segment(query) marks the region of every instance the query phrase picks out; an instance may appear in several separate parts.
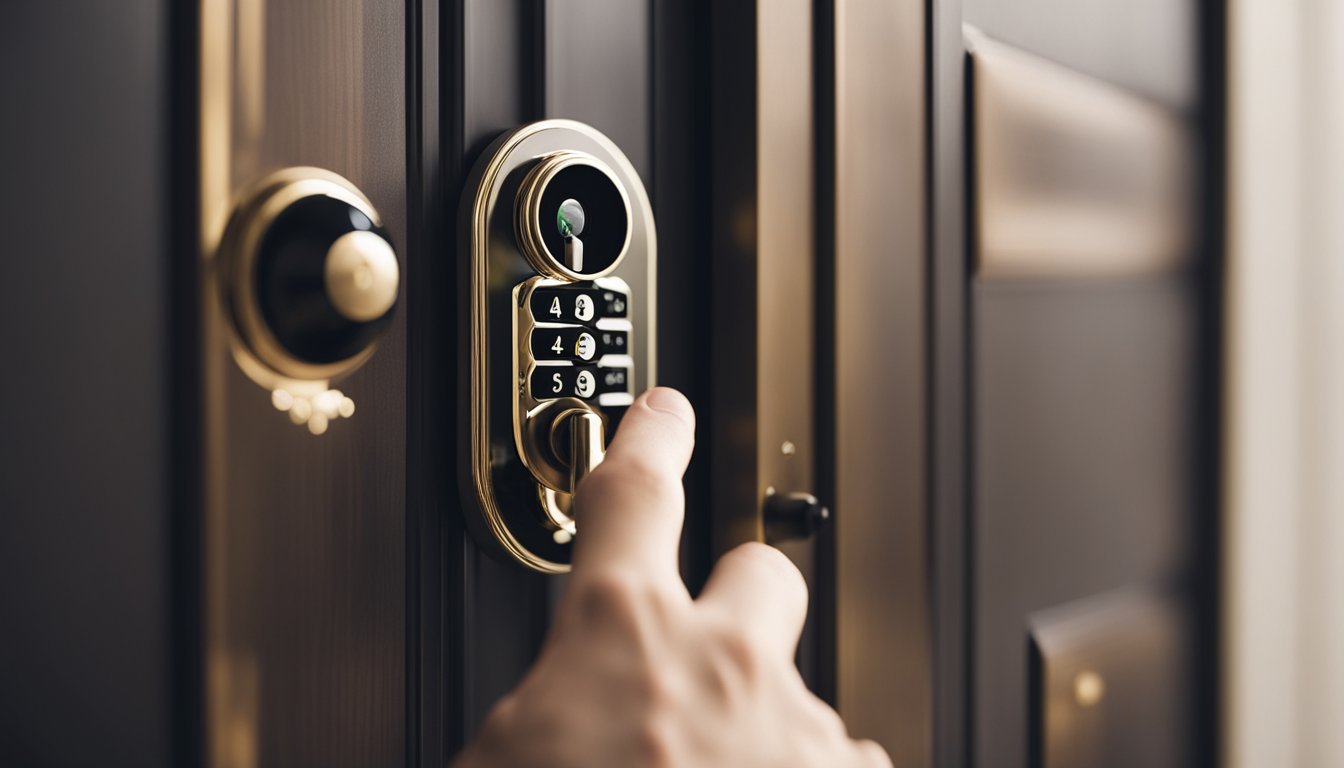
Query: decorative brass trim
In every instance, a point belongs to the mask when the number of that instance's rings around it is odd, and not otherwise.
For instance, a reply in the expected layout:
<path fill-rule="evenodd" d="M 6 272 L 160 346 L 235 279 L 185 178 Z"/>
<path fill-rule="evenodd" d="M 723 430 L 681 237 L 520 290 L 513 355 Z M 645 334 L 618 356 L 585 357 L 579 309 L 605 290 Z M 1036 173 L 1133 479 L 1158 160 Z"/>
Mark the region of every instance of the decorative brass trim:
<path fill-rule="evenodd" d="M 313 167 L 292 167 L 280 170 L 262 179 L 242 194 L 220 240 L 216 262 L 221 275 L 222 304 L 230 316 L 230 334 L 233 356 L 242 370 L 259 385 L 272 390 L 281 388 L 300 392 L 314 389 L 317 383 L 324 389 L 331 379 L 355 370 L 374 353 L 376 341 L 349 358 L 327 364 L 314 364 L 301 361 L 283 349 L 261 316 L 252 279 L 254 263 L 261 239 L 280 213 L 300 199 L 315 196 L 328 196 L 342 201 L 361 211 L 379 228 L 383 224 L 371 202 L 351 183 L 336 173 Z"/>
<path fill-rule="evenodd" d="M 511 558 L 538 572 L 555 574 L 569 572 L 569 563 L 533 552 L 510 528 L 495 484 L 494 449 L 518 453 L 517 417 L 509 425 L 498 424 L 492 437 L 490 377 L 491 349 L 489 303 L 493 294 L 497 301 L 503 290 L 511 291 L 528 267 L 538 266 L 518 251 L 517 242 L 490 230 L 491 212 L 500 206 L 515 204 L 515 199 L 500 193 L 510 174 L 529 162 L 560 152 L 584 153 L 600 161 L 628 198 L 632 243 L 637 230 L 643 233 L 643 264 L 622 258 L 603 274 L 620 270 L 639 277 L 641 285 L 630 284 L 632 308 L 638 303 L 641 320 L 637 325 L 644 350 L 633 367 L 633 386 L 651 386 L 656 379 L 656 233 L 649 200 L 637 173 L 616 145 L 594 128 L 572 120 L 548 120 L 529 124 L 501 137 L 489 147 L 468 180 L 462 208 L 464 245 L 470 257 L 469 296 L 467 316 L 470 344 L 465 373 L 469 392 L 465 407 L 470 496 L 478 507 L 479 518 L 468 511 L 469 524 L 480 538 L 484 537 Z M 574 533 L 559 493 L 539 482 L 535 491 L 521 496 L 538 499 L 538 506 L 519 519 L 535 519 L 537 526 Z M 520 379 L 515 340 L 494 339 L 494 348 L 504 355 L 502 344 L 511 344 L 514 359 L 509 397 L 516 406 L 527 386 L 526 378 Z M 494 275 L 490 267 L 491 247 L 508 251 L 510 275 Z M 593 280 L 593 275 L 573 275 L 567 280 Z M 523 152 L 524 145 L 538 145 L 537 152 Z M 518 335 L 517 327 L 496 331 Z M 506 217 L 510 223 L 516 222 L 516 209 Z M 517 302 L 521 296 L 512 293 L 509 300 Z"/>

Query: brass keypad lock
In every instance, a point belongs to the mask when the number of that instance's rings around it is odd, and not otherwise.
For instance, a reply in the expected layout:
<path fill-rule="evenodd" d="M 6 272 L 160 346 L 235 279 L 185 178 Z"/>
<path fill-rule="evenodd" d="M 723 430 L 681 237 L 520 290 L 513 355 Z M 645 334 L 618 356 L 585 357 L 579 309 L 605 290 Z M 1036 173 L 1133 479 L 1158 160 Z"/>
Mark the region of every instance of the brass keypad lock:
<path fill-rule="evenodd" d="M 389 326 L 399 292 L 400 273 L 396 254 L 375 208 L 348 180 L 322 169 L 297 167 L 281 170 L 261 180 L 242 196 L 222 236 L 215 262 L 222 303 L 230 322 L 233 357 L 248 376 L 272 393 L 272 404 L 317 435 L 326 431 L 331 420 L 353 415 L 354 401 L 331 386 L 333 381 L 355 370 L 373 354 L 378 339 Z"/>
<path fill-rule="evenodd" d="M 460 416 L 463 426 L 469 527 L 491 548 L 535 570 L 552 574 L 568 571 L 573 539 L 582 533 L 582 515 L 572 502 L 577 483 L 601 461 L 606 444 L 636 393 L 653 385 L 655 352 L 656 236 L 650 205 L 639 176 L 619 148 L 592 127 L 567 120 L 548 120 L 524 126 L 501 137 L 486 149 L 469 178 L 461 209 L 466 293 L 462 326 L 470 332 L 461 363 L 466 379 Z"/>

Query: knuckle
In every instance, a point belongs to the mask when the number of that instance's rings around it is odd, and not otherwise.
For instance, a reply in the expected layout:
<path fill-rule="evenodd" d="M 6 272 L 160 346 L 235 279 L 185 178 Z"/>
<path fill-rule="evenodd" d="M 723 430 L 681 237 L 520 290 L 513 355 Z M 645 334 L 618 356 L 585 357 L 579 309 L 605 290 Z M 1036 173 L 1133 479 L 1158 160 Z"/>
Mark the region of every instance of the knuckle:
<path fill-rule="evenodd" d="M 718 627 L 710 632 L 710 657 L 715 676 L 723 680 L 725 686 L 754 685 L 763 677 L 767 656 L 756 637 L 738 621 L 726 618 Z"/>
<path fill-rule="evenodd" d="M 633 641 L 651 640 L 676 619 L 674 602 L 664 588 L 644 575 L 629 569 L 609 568 L 590 571 L 586 577 L 573 583 L 575 615 L 583 626 L 613 630 Z"/>
<path fill-rule="evenodd" d="M 675 755 L 677 745 L 675 722 L 673 718 L 662 712 L 653 712 L 644 720 L 637 736 L 637 749 L 639 764 L 659 768 L 676 764 Z"/>
<path fill-rule="evenodd" d="M 489 712 L 482 728 L 482 739 L 488 743 L 508 738 L 509 734 L 515 733 L 518 729 L 519 722 L 522 717 L 519 700 L 516 695 L 507 695 L 496 702 Z"/>
<path fill-rule="evenodd" d="M 641 688 L 647 713 L 651 719 L 658 720 L 680 712 L 683 697 L 681 687 L 675 676 L 669 672 L 666 665 L 653 663 L 646 666 L 641 677 Z"/>
<path fill-rule="evenodd" d="M 608 570 L 593 575 L 574 586 L 581 614 L 587 619 L 635 621 L 640 613 L 640 604 L 644 597 L 645 589 L 632 574 L 613 570 Z"/>
<path fill-rule="evenodd" d="M 739 625 L 734 625 L 731 630 L 722 634 L 719 644 L 719 648 L 725 659 L 731 663 L 733 667 L 751 679 L 755 679 L 763 660 L 763 654 L 758 645 L 743 627 Z"/>

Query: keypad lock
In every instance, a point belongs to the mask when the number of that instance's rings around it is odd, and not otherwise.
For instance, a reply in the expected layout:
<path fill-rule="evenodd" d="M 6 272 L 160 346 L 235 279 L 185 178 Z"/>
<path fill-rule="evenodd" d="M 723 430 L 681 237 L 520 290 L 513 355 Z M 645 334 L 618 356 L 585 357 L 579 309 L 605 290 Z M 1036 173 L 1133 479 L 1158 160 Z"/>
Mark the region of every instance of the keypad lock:
<path fill-rule="evenodd" d="M 567 572 L 574 538 L 582 533 L 582 515 L 573 502 L 573 493 L 581 479 L 601 461 L 607 442 L 636 393 L 653 385 L 655 352 L 656 240 L 650 204 L 638 175 L 619 148 L 593 127 L 567 120 L 548 120 L 524 126 L 501 137 L 486 149 L 469 178 L 461 209 L 465 291 L 460 327 L 467 331 L 460 368 L 465 377 L 461 410 L 466 496 L 469 527 L 488 547 L 540 572 Z"/>

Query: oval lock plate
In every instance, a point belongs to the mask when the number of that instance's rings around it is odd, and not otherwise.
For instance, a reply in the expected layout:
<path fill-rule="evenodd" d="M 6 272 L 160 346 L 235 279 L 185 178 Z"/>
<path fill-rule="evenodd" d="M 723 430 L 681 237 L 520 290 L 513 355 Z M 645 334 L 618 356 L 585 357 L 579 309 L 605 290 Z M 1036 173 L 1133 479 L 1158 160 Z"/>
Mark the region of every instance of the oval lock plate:
<path fill-rule="evenodd" d="M 460 283 L 467 287 L 458 324 L 466 337 L 460 361 L 462 397 L 459 401 L 462 485 L 469 529 L 487 548 L 543 573 L 568 572 L 573 537 L 581 534 L 581 522 L 572 520 L 564 458 L 554 455 L 548 420 L 565 409 L 587 408 L 602 416 L 609 437 L 634 395 L 655 383 L 656 239 L 652 211 L 641 179 L 619 148 L 596 129 L 572 120 L 550 120 L 526 125 L 501 137 L 487 148 L 469 176 L 459 213 L 464 253 L 469 254 Z"/>

